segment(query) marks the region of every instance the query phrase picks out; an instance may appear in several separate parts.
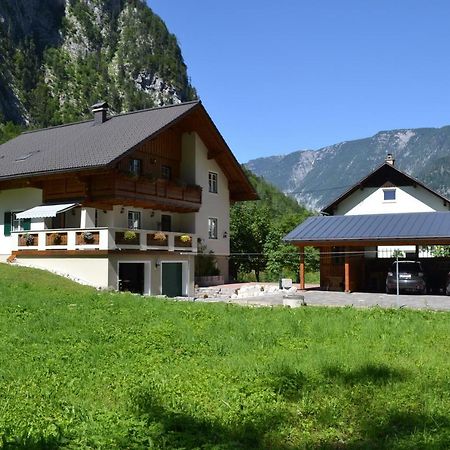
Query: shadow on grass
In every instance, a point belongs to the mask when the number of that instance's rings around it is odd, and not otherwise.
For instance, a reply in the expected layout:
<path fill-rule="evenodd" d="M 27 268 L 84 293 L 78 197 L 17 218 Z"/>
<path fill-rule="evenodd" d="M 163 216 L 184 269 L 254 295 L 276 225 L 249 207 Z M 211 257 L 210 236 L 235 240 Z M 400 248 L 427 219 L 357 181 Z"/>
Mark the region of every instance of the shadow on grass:
<path fill-rule="evenodd" d="M 141 393 L 136 397 L 136 404 L 138 416 L 146 421 L 149 428 L 156 428 L 160 429 L 159 436 L 154 443 L 157 448 L 173 448 L 194 449 L 198 448 L 227 450 L 248 449 L 259 449 L 288 450 L 292 448 L 272 441 L 266 435 L 271 431 L 275 431 L 285 419 L 278 414 L 268 411 L 258 416 L 253 415 L 244 419 L 240 422 L 224 426 L 214 421 L 203 420 L 182 412 L 172 411 L 162 406 L 151 392 Z"/>
<path fill-rule="evenodd" d="M 326 376 L 337 381 L 350 385 L 373 383 L 371 384 L 382 385 L 391 382 L 396 382 L 405 381 L 407 377 L 407 371 L 396 369 L 383 364 L 367 364 L 357 369 L 345 371 L 336 366 L 332 366 L 325 368 L 324 373 Z"/>
<path fill-rule="evenodd" d="M 57 437 L 42 438 L 33 438 L 23 437 L 25 438 L 16 437 L 12 439 L 5 438 L 2 440 L 0 440 L 0 448 L 3 450 L 57 450 L 64 447 L 66 443 L 62 436 Z"/>
<path fill-rule="evenodd" d="M 287 367 L 272 372 L 271 377 L 270 385 L 276 394 L 278 394 L 290 401 L 294 401 L 299 399 L 305 386 L 306 386 L 308 380 L 304 374 L 299 370 L 293 370 Z"/>
<path fill-rule="evenodd" d="M 421 412 L 391 411 L 385 417 L 381 415 L 377 420 L 372 420 L 362 426 L 361 433 L 364 437 L 360 440 L 346 443 L 344 442 L 332 442 L 316 444 L 312 443 L 307 447 L 312 450 L 388 450 L 395 449 L 436 450 L 448 450 L 450 447 L 450 421 L 447 417 L 440 415 L 428 415 Z"/>

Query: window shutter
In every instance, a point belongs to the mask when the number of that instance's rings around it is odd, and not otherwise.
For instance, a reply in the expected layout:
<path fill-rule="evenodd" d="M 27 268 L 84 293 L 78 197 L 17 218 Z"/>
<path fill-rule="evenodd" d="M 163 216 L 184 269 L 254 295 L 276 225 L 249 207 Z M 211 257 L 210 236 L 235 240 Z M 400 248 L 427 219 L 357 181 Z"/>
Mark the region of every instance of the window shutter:
<path fill-rule="evenodd" d="M 10 212 L 5 212 L 4 215 L 4 236 L 10 236 L 11 234 L 11 229 L 12 213 Z"/>
<path fill-rule="evenodd" d="M 25 219 L 23 219 L 23 230 L 25 231 L 29 231 L 31 227 L 31 219 L 29 218 Z"/>

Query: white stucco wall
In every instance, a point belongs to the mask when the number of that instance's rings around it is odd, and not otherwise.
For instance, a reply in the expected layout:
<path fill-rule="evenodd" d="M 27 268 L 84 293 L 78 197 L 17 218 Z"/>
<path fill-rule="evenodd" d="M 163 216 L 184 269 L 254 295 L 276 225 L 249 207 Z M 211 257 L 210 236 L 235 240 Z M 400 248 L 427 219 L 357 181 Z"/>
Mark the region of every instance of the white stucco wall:
<path fill-rule="evenodd" d="M 109 280 L 108 276 L 109 266 L 107 257 L 91 258 L 45 258 L 41 257 L 37 258 L 32 258 L 18 257 L 15 262 L 19 265 L 43 269 L 68 277 L 80 283 L 99 288 L 107 288 Z"/>
<path fill-rule="evenodd" d="M 194 182 L 202 187 L 202 204 L 199 212 L 195 214 L 195 231 L 207 247 L 208 250 L 212 250 L 216 255 L 229 255 L 230 244 L 229 239 L 229 213 L 230 205 L 228 184 L 228 180 L 219 165 L 215 159 L 208 159 L 208 150 L 199 136 L 195 133 L 184 133 L 182 141 L 182 177 L 189 182 Z M 209 239 L 208 232 L 208 218 L 217 218 L 218 222 L 218 239 Z M 217 173 L 218 177 L 218 193 L 213 193 L 209 192 L 209 172 Z"/>
<path fill-rule="evenodd" d="M 22 188 L 20 189 L 13 189 L 0 191 L 0 260 L 4 261 L 11 253 L 13 238 L 12 236 L 8 237 L 4 235 L 4 212 L 20 212 L 38 205 L 42 203 L 42 192 L 40 189 L 32 188 Z M 43 225 L 42 219 L 33 219 L 31 226 L 32 230 L 42 229 Z"/>
<path fill-rule="evenodd" d="M 445 206 L 442 200 L 430 192 L 419 186 L 415 187 L 411 186 L 404 186 L 402 187 L 396 187 L 396 200 L 392 201 L 385 201 L 383 190 L 393 188 L 366 188 L 356 191 L 350 196 L 342 201 L 337 208 L 334 215 L 350 215 L 373 214 L 403 213 L 414 212 L 449 211 L 449 205 Z"/>

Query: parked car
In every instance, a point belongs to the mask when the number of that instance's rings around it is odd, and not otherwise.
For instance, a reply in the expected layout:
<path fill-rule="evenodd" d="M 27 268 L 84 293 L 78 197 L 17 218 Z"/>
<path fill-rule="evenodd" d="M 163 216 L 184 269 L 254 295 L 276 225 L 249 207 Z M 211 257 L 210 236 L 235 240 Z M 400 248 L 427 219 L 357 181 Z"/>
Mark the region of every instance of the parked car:
<path fill-rule="evenodd" d="M 402 292 L 411 292 L 423 294 L 427 293 L 427 283 L 421 263 L 417 261 L 398 261 L 398 269 L 399 291 Z M 396 293 L 397 289 L 397 262 L 394 262 L 391 267 L 387 275 L 386 282 L 386 293 Z"/>
<path fill-rule="evenodd" d="M 447 276 L 445 291 L 446 295 L 450 295 L 450 271 Z"/>

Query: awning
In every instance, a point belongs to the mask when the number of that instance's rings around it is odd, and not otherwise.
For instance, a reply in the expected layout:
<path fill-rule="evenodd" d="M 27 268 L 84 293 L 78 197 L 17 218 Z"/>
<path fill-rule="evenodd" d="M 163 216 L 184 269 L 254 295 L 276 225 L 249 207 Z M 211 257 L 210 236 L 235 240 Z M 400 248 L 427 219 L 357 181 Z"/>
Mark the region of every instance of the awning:
<path fill-rule="evenodd" d="M 37 206 L 32 208 L 16 214 L 16 218 L 21 219 L 41 218 L 52 217 L 56 217 L 57 214 L 65 212 L 79 205 L 76 203 L 71 203 L 69 204 L 63 204 L 43 205 Z"/>

